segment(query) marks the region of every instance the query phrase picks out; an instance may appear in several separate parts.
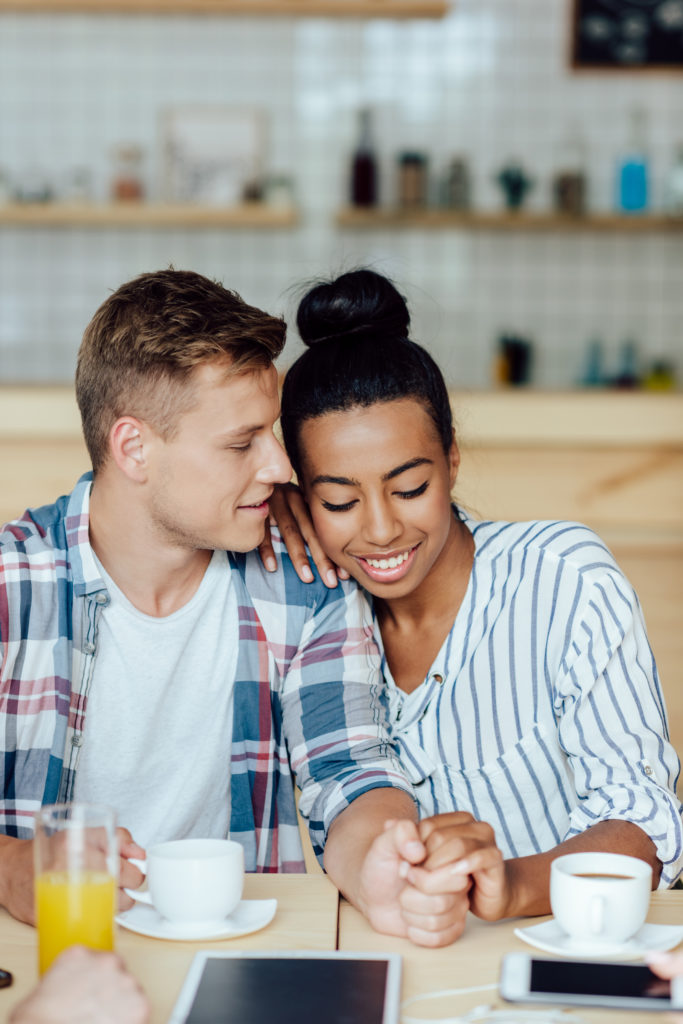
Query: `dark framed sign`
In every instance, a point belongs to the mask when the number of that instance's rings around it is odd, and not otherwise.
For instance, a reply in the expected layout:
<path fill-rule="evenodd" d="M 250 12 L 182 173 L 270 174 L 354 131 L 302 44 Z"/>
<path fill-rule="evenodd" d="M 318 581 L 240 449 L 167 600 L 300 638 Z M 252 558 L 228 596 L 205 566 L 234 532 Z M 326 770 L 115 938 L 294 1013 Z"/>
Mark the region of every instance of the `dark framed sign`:
<path fill-rule="evenodd" d="M 571 63 L 575 69 L 616 70 L 668 70 L 683 71 L 683 0 L 573 0 Z"/>

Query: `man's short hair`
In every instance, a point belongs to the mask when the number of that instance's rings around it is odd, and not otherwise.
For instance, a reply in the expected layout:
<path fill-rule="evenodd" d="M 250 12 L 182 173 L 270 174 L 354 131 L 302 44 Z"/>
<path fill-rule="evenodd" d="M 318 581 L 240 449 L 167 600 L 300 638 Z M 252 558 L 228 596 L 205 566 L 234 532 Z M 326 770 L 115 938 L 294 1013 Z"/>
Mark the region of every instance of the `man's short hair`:
<path fill-rule="evenodd" d="M 224 362 L 227 374 L 236 374 L 269 367 L 284 347 L 286 327 L 285 322 L 245 303 L 238 294 L 197 273 L 172 269 L 143 274 L 118 288 L 97 310 L 84 333 L 78 356 L 76 375 L 76 395 L 82 419 L 83 432 L 95 475 L 108 457 L 108 435 L 114 423 L 121 415 L 131 415 L 148 422 L 165 440 L 172 436 L 181 415 L 193 405 L 194 393 L 192 374 L 198 365 L 213 362 Z"/>

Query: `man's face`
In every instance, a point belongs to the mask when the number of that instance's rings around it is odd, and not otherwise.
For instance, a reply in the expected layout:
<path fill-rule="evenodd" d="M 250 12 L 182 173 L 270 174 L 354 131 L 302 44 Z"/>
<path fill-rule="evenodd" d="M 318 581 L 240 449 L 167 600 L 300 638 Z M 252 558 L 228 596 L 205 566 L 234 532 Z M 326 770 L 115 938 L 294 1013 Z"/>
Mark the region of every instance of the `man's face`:
<path fill-rule="evenodd" d="M 166 440 L 152 432 L 149 450 L 148 510 L 153 528 L 165 543 L 187 549 L 248 551 L 257 546 L 263 538 L 266 520 L 269 513 L 268 502 L 275 484 L 288 482 L 292 469 L 283 449 L 273 434 L 273 427 L 280 412 L 275 367 L 227 377 L 225 364 L 213 363 L 198 367 L 194 374 L 195 404 L 180 418 L 175 434 Z"/>

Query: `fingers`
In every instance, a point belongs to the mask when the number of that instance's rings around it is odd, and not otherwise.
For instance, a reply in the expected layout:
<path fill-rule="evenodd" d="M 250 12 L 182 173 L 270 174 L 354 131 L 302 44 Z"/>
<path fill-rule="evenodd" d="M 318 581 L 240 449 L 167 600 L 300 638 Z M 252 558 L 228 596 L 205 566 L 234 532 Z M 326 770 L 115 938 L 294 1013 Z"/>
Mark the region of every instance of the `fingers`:
<path fill-rule="evenodd" d="M 452 944 L 460 938 L 464 931 L 465 927 L 465 917 L 461 921 L 457 921 L 446 927 L 437 931 L 428 931 L 418 927 L 409 927 L 407 931 L 407 937 L 416 945 L 431 948 L 439 948 Z"/>
<path fill-rule="evenodd" d="M 653 951 L 645 955 L 645 960 L 652 971 L 662 978 L 672 978 L 683 973 L 683 952 L 670 953 L 657 951 Z"/>
<path fill-rule="evenodd" d="M 306 550 L 307 545 L 312 559 L 325 585 L 332 589 L 338 585 L 337 567 L 326 555 L 319 541 L 305 500 L 298 487 L 290 484 L 283 487 L 277 487 L 270 502 L 272 516 L 276 522 L 294 568 L 303 582 L 311 582 L 314 578 Z"/>
<path fill-rule="evenodd" d="M 292 485 L 276 486 L 270 501 L 271 520 L 276 523 L 292 563 L 300 579 L 304 582 L 311 582 L 314 578 L 308 559 L 305 548 L 304 534 L 294 510 L 297 500 L 302 501 L 299 490 Z M 299 508 L 299 516 L 304 515 Z"/>
<path fill-rule="evenodd" d="M 134 841 L 129 831 L 124 828 L 118 828 L 117 835 L 119 846 L 119 897 L 118 901 L 120 910 L 126 910 L 133 906 L 134 902 L 122 889 L 135 889 L 139 888 L 145 877 L 142 871 L 130 859 L 145 859 L 145 850 Z"/>
<path fill-rule="evenodd" d="M 436 815 L 423 819 L 419 822 L 419 826 L 420 837 L 426 842 L 433 834 L 438 833 L 444 829 L 469 824 L 475 821 L 472 815 L 468 812 L 457 811 Z"/>
<path fill-rule="evenodd" d="M 136 902 L 130 895 L 121 888 L 119 888 L 117 892 L 117 909 L 119 913 L 132 909 Z M 130 889 L 130 886 L 126 887 Z"/>
<path fill-rule="evenodd" d="M 397 853 L 404 863 L 401 867 L 401 874 L 404 875 L 411 865 L 418 864 L 424 860 L 426 852 L 425 846 L 420 839 L 416 823 L 408 820 L 400 820 L 393 823 L 385 832 Z"/>
<path fill-rule="evenodd" d="M 321 546 L 315 533 L 311 533 L 307 540 L 310 553 L 320 576 L 323 581 L 328 588 L 333 589 L 338 585 L 338 580 L 342 578 L 349 579 L 348 572 L 345 577 L 337 575 L 342 570 L 338 570 L 334 563 L 327 557 Z"/>
<path fill-rule="evenodd" d="M 503 867 L 503 857 L 501 851 L 496 847 L 485 847 L 470 853 L 466 860 L 450 863 L 435 869 L 429 869 L 425 866 L 412 866 L 405 879 L 419 891 L 425 894 L 432 894 L 445 892 L 456 893 L 470 890 L 472 883 L 472 877 L 486 871 L 497 871 Z"/>
<path fill-rule="evenodd" d="M 273 547 L 270 527 L 270 523 L 267 519 L 266 523 L 264 537 L 262 541 L 258 546 L 257 550 L 262 563 L 268 572 L 275 572 L 277 569 L 277 562 Z"/>
<path fill-rule="evenodd" d="M 134 841 L 131 834 L 127 829 L 121 827 L 117 829 L 117 836 L 119 847 L 119 853 L 122 858 L 135 858 L 144 859 L 146 855 L 144 848 Z"/>
<path fill-rule="evenodd" d="M 433 831 L 424 842 L 427 853 L 427 858 L 424 866 L 432 871 L 449 863 L 453 864 L 468 858 L 474 851 L 485 848 L 496 848 L 495 835 L 491 826 L 484 822 L 472 821 Z M 470 867 L 460 869 L 465 872 L 475 870 Z"/>
<path fill-rule="evenodd" d="M 411 887 L 406 887 L 401 894 L 402 916 L 407 928 L 408 937 L 418 945 L 434 947 L 446 945 L 455 941 L 464 931 L 469 904 L 466 891 L 458 894 L 442 893 L 428 897 Z"/>

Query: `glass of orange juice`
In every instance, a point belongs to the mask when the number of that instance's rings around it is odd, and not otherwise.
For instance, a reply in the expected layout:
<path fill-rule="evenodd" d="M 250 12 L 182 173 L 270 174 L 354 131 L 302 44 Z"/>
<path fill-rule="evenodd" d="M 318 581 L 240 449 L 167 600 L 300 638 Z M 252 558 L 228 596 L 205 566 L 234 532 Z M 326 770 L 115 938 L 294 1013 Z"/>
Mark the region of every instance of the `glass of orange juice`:
<path fill-rule="evenodd" d="M 114 946 L 114 920 L 116 909 L 119 858 L 116 835 L 116 815 L 111 807 L 71 803 L 44 806 L 36 814 L 34 851 L 35 857 L 35 900 L 39 955 L 39 972 L 44 973 L 59 954 L 67 947 L 78 944 L 99 950 L 112 950 Z"/>

